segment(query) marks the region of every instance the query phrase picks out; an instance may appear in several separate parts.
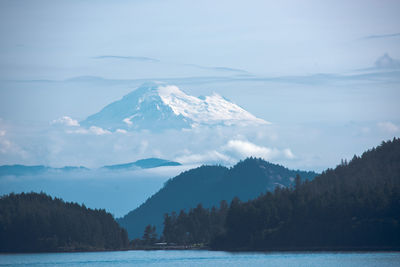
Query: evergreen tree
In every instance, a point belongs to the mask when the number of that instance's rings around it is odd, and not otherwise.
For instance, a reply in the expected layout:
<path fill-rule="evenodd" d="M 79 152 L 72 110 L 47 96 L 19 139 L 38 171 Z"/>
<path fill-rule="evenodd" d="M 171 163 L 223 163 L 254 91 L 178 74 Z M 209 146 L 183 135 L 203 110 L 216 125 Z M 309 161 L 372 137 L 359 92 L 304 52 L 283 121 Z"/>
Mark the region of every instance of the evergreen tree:
<path fill-rule="evenodd" d="M 142 236 L 143 244 L 146 245 L 150 245 L 154 244 L 157 240 L 157 238 L 156 227 L 149 224 L 150 225 L 147 225 L 144 231 L 143 238 Z"/>

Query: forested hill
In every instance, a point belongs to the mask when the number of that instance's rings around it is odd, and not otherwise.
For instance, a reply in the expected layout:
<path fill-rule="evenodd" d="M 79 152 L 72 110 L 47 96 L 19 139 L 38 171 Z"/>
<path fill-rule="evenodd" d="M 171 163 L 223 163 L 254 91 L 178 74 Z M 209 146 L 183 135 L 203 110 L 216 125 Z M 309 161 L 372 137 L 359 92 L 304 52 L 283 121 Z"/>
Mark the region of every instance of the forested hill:
<path fill-rule="evenodd" d="M 400 249 L 400 138 L 392 141 L 384 142 L 379 146 L 366 152 L 360 157 L 354 157 L 349 163 L 345 162 L 333 169 L 328 169 L 312 181 L 299 184 L 293 189 L 276 189 L 274 193 L 268 193 L 252 201 L 247 202 L 233 201 L 227 212 L 223 230 L 212 238 L 211 244 L 214 249 L 235 250 L 265 250 L 288 249 L 292 250 L 313 249 L 325 250 L 362 249 Z"/>
<path fill-rule="evenodd" d="M 43 193 L 22 193 L 2 196 L 0 199 L 0 252 L 42 252 L 65 251 L 109 250 L 125 248 L 128 247 L 128 239 L 126 231 L 119 226 L 110 213 L 108 213 L 104 210 L 93 210 L 74 203 L 67 203 L 59 199 L 51 197 Z"/>
<path fill-rule="evenodd" d="M 307 180 L 315 178 L 316 173 L 290 170 L 282 166 L 270 163 L 260 159 L 254 158 L 249 158 L 240 162 L 231 168 L 219 166 L 204 166 L 184 172 L 176 177 L 167 181 L 164 187 L 150 198 L 142 205 L 117 221 L 128 231 L 129 238 L 134 238 L 141 237 L 145 228 L 148 224 L 155 225 L 158 232 L 162 232 L 163 226 L 163 217 L 165 213 L 169 213 L 173 211 L 179 212 L 180 210 L 194 208 L 200 203 L 205 207 L 210 207 L 219 204 L 221 200 L 225 200 L 229 202 L 236 196 L 245 201 L 252 199 L 267 191 L 272 191 L 276 187 L 289 187 L 293 185 L 296 174 Z"/>

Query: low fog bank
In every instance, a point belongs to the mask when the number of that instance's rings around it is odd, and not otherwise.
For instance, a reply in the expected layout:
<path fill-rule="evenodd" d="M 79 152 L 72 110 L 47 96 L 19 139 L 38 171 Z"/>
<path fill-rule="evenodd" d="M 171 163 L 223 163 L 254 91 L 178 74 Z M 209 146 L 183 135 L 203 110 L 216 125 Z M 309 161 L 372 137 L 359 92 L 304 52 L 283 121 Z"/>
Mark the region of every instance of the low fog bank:
<path fill-rule="evenodd" d="M 185 166 L 181 166 L 161 167 L 150 169 L 112 171 L 100 169 L 94 170 L 63 172 L 48 172 L 40 175 L 18 176 L 6 176 L 0 177 L 0 195 L 11 193 L 30 192 L 44 192 L 54 197 L 61 198 L 66 201 L 70 201 L 85 205 L 90 208 L 105 209 L 116 217 L 121 217 L 141 204 L 149 197 L 160 189 L 167 180 L 177 175 L 183 171 L 197 166 L 191 165 Z"/>

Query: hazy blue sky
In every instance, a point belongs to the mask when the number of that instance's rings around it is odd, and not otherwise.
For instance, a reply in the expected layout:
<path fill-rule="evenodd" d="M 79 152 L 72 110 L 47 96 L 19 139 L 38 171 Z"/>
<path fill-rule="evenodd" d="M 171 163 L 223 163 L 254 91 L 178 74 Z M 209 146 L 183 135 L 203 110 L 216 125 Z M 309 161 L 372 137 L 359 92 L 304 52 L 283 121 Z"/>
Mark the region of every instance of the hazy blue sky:
<path fill-rule="evenodd" d="M 244 70 L 254 74 L 271 75 L 306 74 L 321 72 L 346 72 L 371 65 L 377 58 L 386 52 L 395 58 L 400 58 L 399 45 L 400 34 L 399 1 L 251 1 L 178 1 L 174 0 L 124 1 L 38 1 L 2 0 L 0 4 L 0 32 L 2 39 L 0 45 L 1 79 L 62 79 L 83 75 L 92 75 L 110 78 L 139 78 L 196 76 L 208 71 L 194 66 L 215 67 L 224 67 Z"/>
<path fill-rule="evenodd" d="M 398 104 L 400 97 L 400 1 L 180 1 L 170 0 L 124 1 L 37 1 L 1 0 L 0 6 L 0 162 L 4 164 L 21 163 L 25 164 L 74 165 L 100 166 L 104 164 L 132 161 L 142 157 L 155 156 L 177 159 L 193 154 L 207 162 L 219 161 L 215 153 L 226 153 L 228 141 L 237 140 L 250 143 L 258 147 L 281 151 L 289 148 L 295 157 L 289 158 L 272 157 L 268 159 L 291 167 L 319 170 L 332 167 L 345 157 L 350 157 L 400 133 L 400 113 Z M 66 115 L 80 121 L 134 89 L 146 80 L 160 80 L 180 86 L 185 92 L 197 96 L 217 92 L 259 117 L 272 123 L 271 127 L 259 129 L 224 130 L 210 142 L 197 137 L 206 133 L 215 136 L 212 130 L 184 133 L 183 142 L 161 142 L 158 135 L 137 133 L 127 136 L 71 136 L 66 129 L 57 129 L 50 122 Z M 249 154 L 236 154 L 236 160 Z"/>

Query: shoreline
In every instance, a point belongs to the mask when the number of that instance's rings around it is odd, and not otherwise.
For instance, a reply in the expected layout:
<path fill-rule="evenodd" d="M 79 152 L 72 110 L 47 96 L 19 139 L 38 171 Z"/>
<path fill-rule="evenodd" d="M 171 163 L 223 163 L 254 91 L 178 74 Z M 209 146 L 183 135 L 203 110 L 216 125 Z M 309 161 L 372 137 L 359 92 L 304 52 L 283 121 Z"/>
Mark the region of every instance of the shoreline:
<path fill-rule="evenodd" d="M 316 247 L 298 248 L 289 248 L 261 249 L 232 249 L 228 250 L 212 249 L 208 247 L 188 246 L 180 246 L 156 247 L 151 246 L 147 247 L 119 249 L 105 249 L 79 250 L 75 250 L 65 251 L 67 250 L 52 251 L 8 252 L 0 252 L 0 255 L 30 254 L 37 254 L 60 253 L 85 253 L 108 252 L 138 251 L 174 251 L 189 250 L 210 251 L 236 253 L 366 253 L 370 252 L 381 253 L 395 253 L 400 252 L 400 247 L 387 247 L 383 248 L 375 247 L 357 247 L 351 248 L 347 247 L 335 248 L 320 248 Z"/>

